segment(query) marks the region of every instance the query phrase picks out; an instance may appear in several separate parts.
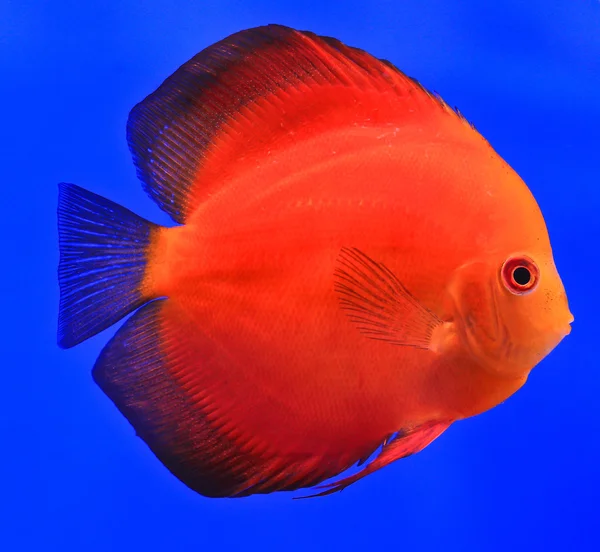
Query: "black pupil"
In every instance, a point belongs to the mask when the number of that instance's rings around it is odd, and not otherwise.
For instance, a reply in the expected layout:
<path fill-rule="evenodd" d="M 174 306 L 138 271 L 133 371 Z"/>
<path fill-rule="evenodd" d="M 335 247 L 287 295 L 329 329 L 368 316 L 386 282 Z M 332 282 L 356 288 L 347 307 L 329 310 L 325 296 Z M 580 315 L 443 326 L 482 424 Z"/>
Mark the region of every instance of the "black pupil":
<path fill-rule="evenodd" d="M 529 270 L 525 267 L 520 266 L 515 269 L 513 273 L 513 277 L 515 282 L 520 286 L 524 286 L 530 283 L 531 279 L 531 274 Z"/>

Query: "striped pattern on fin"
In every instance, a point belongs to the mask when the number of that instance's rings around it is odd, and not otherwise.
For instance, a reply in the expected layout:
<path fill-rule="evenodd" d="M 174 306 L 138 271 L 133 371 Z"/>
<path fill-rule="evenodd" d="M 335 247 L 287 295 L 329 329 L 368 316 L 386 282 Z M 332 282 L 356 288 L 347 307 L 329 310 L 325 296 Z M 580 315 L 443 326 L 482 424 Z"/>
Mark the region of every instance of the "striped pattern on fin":
<path fill-rule="evenodd" d="M 248 150 L 256 150 L 263 140 L 276 140 L 291 131 L 290 126 L 294 124 L 285 95 L 289 91 L 302 91 L 301 100 L 309 111 L 316 105 L 326 104 L 331 114 L 344 107 L 373 103 L 371 110 L 359 120 L 346 121 L 346 124 L 365 123 L 378 116 L 387 123 L 401 124 L 410 114 L 435 107 L 457 115 L 440 98 L 429 93 L 415 80 L 403 74 L 389 62 L 377 59 L 364 51 L 347 46 L 335 39 L 276 25 L 269 25 L 236 33 L 203 50 L 182 66 L 157 89 L 131 111 L 127 126 L 127 138 L 139 178 L 150 197 L 177 222 L 183 223 L 205 196 L 197 190 L 211 186 Z M 223 148 L 210 149 L 218 137 L 229 133 L 243 148 L 228 158 L 221 155 Z M 393 115 L 386 113 L 385 102 L 373 100 L 372 93 L 390 95 L 403 102 Z M 261 115 L 265 102 L 279 106 L 279 113 L 269 119 Z M 221 156 L 208 176 L 206 169 L 215 151 Z M 355 95 L 339 95 L 340 87 L 354 90 Z M 371 94 L 369 101 L 364 94 L 365 90 Z M 232 133 L 234 123 L 239 123 Z"/>
<path fill-rule="evenodd" d="M 337 475 L 357 462 L 368 450 L 352 457 L 333 458 L 305 455 L 292 457 L 278 454 L 277 443 L 265 443 L 260 436 L 243 434 L 236 425 L 230 408 L 214 401 L 214 390 L 219 384 L 217 377 L 204 374 L 202 357 L 192 337 L 196 332 L 189 332 L 189 319 L 168 299 L 152 302 L 139 309 L 119 330 L 103 350 L 93 369 L 94 380 L 114 403 L 157 457 L 175 476 L 192 489 L 207 497 L 238 497 L 311 487 Z"/>
<path fill-rule="evenodd" d="M 58 272 L 60 291 L 58 323 L 58 344 L 63 348 L 73 347 L 112 325 L 150 299 L 143 288 L 148 253 L 153 235 L 159 227 L 121 206 L 109 200 L 73 184 L 59 183 L 58 222 L 60 257 Z"/>

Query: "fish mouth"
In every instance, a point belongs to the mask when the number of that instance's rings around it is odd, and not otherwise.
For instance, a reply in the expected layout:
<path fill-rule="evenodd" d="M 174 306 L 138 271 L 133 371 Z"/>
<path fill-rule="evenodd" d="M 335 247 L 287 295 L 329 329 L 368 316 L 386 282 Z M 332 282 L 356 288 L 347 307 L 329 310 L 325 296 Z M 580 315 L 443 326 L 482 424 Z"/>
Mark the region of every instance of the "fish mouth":
<path fill-rule="evenodd" d="M 561 336 L 564 337 L 568 336 L 571 333 L 572 329 L 571 323 L 572 324 L 574 320 L 573 314 L 569 313 L 569 316 L 567 321 L 565 324 L 561 325 L 560 332 Z"/>
<path fill-rule="evenodd" d="M 565 336 L 570 334 L 572 330 L 572 324 L 574 321 L 574 316 L 569 310 L 568 320 L 565 330 Z"/>
<path fill-rule="evenodd" d="M 573 318 L 566 326 L 564 330 L 564 335 L 566 336 L 570 334 L 572 330 L 572 326 L 571 325 L 573 321 Z"/>

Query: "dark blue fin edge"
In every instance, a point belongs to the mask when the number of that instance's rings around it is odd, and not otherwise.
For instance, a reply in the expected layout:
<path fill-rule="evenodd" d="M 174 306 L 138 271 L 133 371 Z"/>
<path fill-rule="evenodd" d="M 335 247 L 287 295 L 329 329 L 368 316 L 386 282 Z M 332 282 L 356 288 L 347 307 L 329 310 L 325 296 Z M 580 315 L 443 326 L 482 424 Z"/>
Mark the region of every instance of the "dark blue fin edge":
<path fill-rule="evenodd" d="M 60 291 L 60 301 L 58 321 L 58 345 L 63 348 L 73 347 L 107 328 L 152 298 L 143 295 L 141 288 L 145 272 L 147 254 L 152 232 L 159 227 L 140 217 L 122 206 L 73 184 L 61 183 L 59 187 L 58 222 L 60 257 L 58 272 Z"/>

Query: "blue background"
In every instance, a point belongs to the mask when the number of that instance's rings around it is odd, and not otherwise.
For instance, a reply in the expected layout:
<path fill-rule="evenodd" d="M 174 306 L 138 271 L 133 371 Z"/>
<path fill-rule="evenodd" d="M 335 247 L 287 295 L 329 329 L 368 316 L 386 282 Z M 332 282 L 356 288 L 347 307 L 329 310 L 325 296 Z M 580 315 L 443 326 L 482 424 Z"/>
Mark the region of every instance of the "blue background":
<path fill-rule="evenodd" d="M 600 3 L 594 0 L 435 1 L 210 1 L 155 0 L 85 1 L 1 0 L 0 5 L 0 55 L 2 235 L 2 363 L 0 381 L 0 550 L 183 550 L 194 549 L 333 550 L 375 549 L 424 550 L 600 550 L 599 395 L 598 344 L 600 201 Z M 333 36 L 389 60 L 458 107 L 529 184 L 547 219 L 557 260 L 576 320 L 571 335 L 533 373 L 525 388 L 496 409 L 456 425 L 422 453 L 395 464 L 330 498 L 293 502 L 287 494 L 238 500 L 212 500 L 193 494 L 162 467 L 91 379 L 90 368 L 114 328 L 71 350 L 58 350 L 55 337 L 58 301 L 56 207 L 58 181 L 74 182 L 112 199 L 157 222 L 169 222 L 138 184 L 123 133 L 129 110 L 194 53 L 234 31 L 273 21 Z"/>

